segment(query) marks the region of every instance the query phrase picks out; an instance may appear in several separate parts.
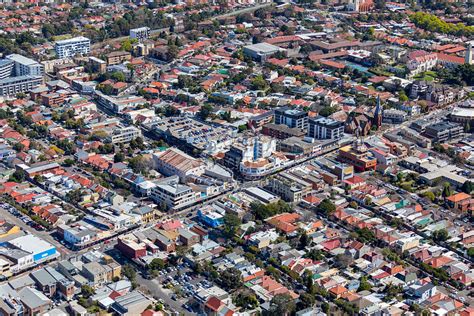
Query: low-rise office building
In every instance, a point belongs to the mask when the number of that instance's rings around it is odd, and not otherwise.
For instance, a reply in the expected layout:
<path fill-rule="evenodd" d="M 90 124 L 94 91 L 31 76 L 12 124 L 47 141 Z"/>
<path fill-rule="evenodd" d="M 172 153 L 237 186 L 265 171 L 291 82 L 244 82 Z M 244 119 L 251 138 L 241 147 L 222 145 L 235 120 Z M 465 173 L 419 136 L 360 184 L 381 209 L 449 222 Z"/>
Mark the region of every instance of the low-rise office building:
<path fill-rule="evenodd" d="M 451 140 L 460 136 L 463 132 L 463 127 L 459 124 L 448 122 L 439 122 L 426 126 L 424 134 L 427 137 L 431 139 L 435 142 L 445 142 Z"/>

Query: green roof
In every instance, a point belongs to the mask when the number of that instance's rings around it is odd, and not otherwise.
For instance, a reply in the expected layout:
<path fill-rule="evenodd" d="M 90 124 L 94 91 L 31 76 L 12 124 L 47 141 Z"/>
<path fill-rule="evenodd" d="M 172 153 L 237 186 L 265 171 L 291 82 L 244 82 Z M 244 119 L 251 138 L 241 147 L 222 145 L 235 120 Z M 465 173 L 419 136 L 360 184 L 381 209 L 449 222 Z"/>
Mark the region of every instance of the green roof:
<path fill-rule="evenodd" d="M 425 218 L 421 220 L 416 223 L 418 225 L 423 226 L 431 222 L 431 219 L 429 218 Z"/>

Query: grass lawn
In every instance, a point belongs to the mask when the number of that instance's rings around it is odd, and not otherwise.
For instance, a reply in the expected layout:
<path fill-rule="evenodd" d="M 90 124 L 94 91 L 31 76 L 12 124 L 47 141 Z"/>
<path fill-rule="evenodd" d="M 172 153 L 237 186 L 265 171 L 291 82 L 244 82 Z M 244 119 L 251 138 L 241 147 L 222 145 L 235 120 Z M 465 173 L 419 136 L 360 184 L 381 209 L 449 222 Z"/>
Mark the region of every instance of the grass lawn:
<path fill-rule="evenodd" d="M 426 72 L 419 74 L 418 75 L 414 77 L 414 79 L 428 81 L 432 81 L 439 78 L 436 72 L 432 71 L 426 71 Z"/>

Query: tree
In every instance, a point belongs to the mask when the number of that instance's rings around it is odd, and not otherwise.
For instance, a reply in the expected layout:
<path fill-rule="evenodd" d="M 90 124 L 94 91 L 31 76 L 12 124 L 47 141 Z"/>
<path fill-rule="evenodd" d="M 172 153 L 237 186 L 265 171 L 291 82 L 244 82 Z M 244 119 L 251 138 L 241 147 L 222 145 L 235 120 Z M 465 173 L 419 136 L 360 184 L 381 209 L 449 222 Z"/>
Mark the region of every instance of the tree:
<path fill-rule="evenodd" d="M 210 104 L 205 104 L 203 105 L 202 105 L 198 113 L 197 114 L 200 119 L 205 120 L 207 119 L 212 112 L 213 110 L 213 106 Z"/>
<path fill-rule="evenodd" d="M 464 127 L 464 131 L 465 133 L 469 133 L 471 130 L 471 126 L 469 122 L 469 121 L 465 123 Z"/>
<path fill-rule="evenodd" d="M 472 182 L 468 180 L 469 181 L 467 181 L 462 185 L 461 190 L 465 193 L 470 194 L 473 190 L 474 192 L 474 182 Z"/>
<path fill-rule="evenodd" d="M 394 285 L 391 283 L 390 283 L 385 287 L 384 291 L 385 295 L 384 300 L 385 301 L 387 302 L 390 301 L 403 291 L 403 287 L 400 285 Z"/>
<path fill-rule="evenodd" d="M 238 293 L 234 300 L 233 301 L 237 306 L 241 307 L 243 311 L 248 310 L 252 310 L 258 307 L 259 303 L 257 298 L 254 293 L 246 289 Z"/>
<path fill-rule="evenodd" d="M 433 240 L 438 241 L 446 241 L 449 237 L 449 235 L 446 229 L 441 229 L 433 232 L 432 235 Z"/>
<path fill-rule="evenodd" d="M 315 297 L 312 295 L 308 293 L 302 293 L 299 298 L 298 307 L 299 310 L 305 309 L 313 306 L 315 302 Z"/>
<path fill-rule="evenodd" d="M 374 233 L 367 228 L 365 227 L 361 229 L 356 229 L 357 238 L 360 242 L 365 243 L 367 243 L 375 241 L 376 238 Z"/>
<path fill-rule="evenodd" d="M 125 160 L 125 155 L 121 152 L 119 152 L 114 155 L 114 161 L 115 163 L 122 162 Z"/>
<path fill-rule="evenodd" d="M 239 217 L 232 213 L 228 212 L 227 211 L 224 217 L 224 233 L 225 233 L 227 237 L 233 237 L 236 233 L 237 229 L 239 228 L 242 223 L 242 222 Z"/>
<path fill-rule="evenodd" d="M 399 93 L 399 99 L 401 102 L 405 102 L 409 100 L 409 99 L 404 90 L 401 90 Z"/>
<path fill-rule="evenodd" d="M 95 294 L 95 292 L 93 288 L 88 285 L 83 285 L 81 288 L 81 295 L 85 298 L 87 299 L 88 298 Z"/>
<path fill-rule="evenodd" d="M 329 216 L 333 214 L 336 210 L 336 207 L 334 203 L 330 200 L 326 198 L 324 199 L 323 199 L 317 207 L 317 211 L 324 214 L 324 215 Z"/>
<path fill-rule="evenodd" d="M 23 150 L 25 147 L 26 146 L 21 143 L 18 142 L 13 145 L 13 149 L 18 152 L 24 151 Z"/>
<path fill-rule="evenodd" d="M 63 163 L 66 167 L 69 167 L 75 164 L 75 161 L 72 159 L 68 158 L 64 160 Z"/>
<path fill-rule="evenodd" d="M 435 194 L 431 191 L 427 191 L 423 193 L 423 196 L 428 199 L 432 202 L 434 202 L 436 198 Z"/>
<path fill-rule="evenodd" d="M 9 177 L 9 181 L 20 183 L 24 181 L 26 177 L 25 172 L 22 170 L 17 170 Z"/>
<path fill-rule="evenodd" d="M 123 41 L 122 41 L 121 45 L 121 49 L 128 52 L 131 52 L 133 48 L 132 43 L 130 40 L 131 39 L 127 39 Z"/>
<path fill-rule="evenodd" d="M 338 108 L 333 106 L 325 106 L 320 110 L 318 114 L 321 116 L 326 117 L 328 117 L 334 113 L 338 111 Z"/>
<path fill-rule="evenodd" d="M 358 290 L 357 290 L 358 292 L 363 291 L 370 291 L 372 287 L 368 281 L 366 276 L 362 276 L 360 282 Z"/>
<path fill-rule="evenodd" d="M 320 250 L 314 249 L 312 249 L 306 253 L 304 257 L 306 258 L 310 258 L 311 260 L 316 261 L 321 260 L 325 258 L 324 253 Z"/>
<path fill-rule="evenodd" d="M 309 245 L 311 241 L 306 232 L 303 232 L 303 235 L 302 233 L 299 240 L 299 244 L 298 248 L 300 249 L 304 249 Z"/>
<path fill-rule="evenodd" d="M 474 258 L 474 247 L 470 247 L 467 252 L 468 256 L 471 256 L 469 257 Z"/>
<path fill-rule="evenodd" d="M 146 173 L 148 168 L 148 164 L 145 158 L 141 155 L 138 155 L 129 159 L 128 160 L 129 167 L 136 173 L 142 173 L 142 174 Z"/>
<path fill-rule="evenodd" d="M 247 125 L 243 124 L 245 125 L 239 125 L 238 128 L 238 132 L 240 133 L 246 131 L 248 129 Z"/>
<path fill-rule="evenodd" d="M 66 200 L 71 203 L 76 204 L 80 202 L 82 198 L 83 194 L 82 190 L 80 189 L 75 189 L 77 190 L 72 190 L 66 193 Z"/>
<path fill-rule="evenodd" d="M 253 90 L 265 90 L 268 88 L 268 84 L 262 75 L 256 75 L 251 81 L 251 86 Z"/>
<path fill-rule="evenodd" d="M 350 265 L 352 261 L 352 257 L 348 255 L 343 254 L 339 254 L 335 256 L 334 263 L 335 266 L 341 269 L 345 269 Z"/>
<path fill-rule="evenodd" d="M 357 209 L 359 207 L 357 202 L 355 201 L 351 201 L 349 204 L 350 207 L 354 209 Z"/>
<path fill-rule="evenodd" d="M 321 307 L 322 311 L 328 315 L 330 314 L 330 305 L 328 303 L 324 302 L 321 305 Z"/>
<path fill-rule="evenodd" d="M 291 207 L 285 202 L 282 200 L 277 201 L 279 202 L 270 203 L 265 205 L 259 202 L 253 202 L 250 204 L 250 208 L 251 208 L 255 215 L 256 219 L 263 220 L 269 217 L 282 213 L 286 213 L 291 211 Z"/>
<path fill-rule="evenodd" d="M 451 196 L 453 193 L 451 189 L 451 187 L 449 183 L 447 182 L 445 182 L 443 186 L 442 196 L 446 198 L 447 197 Z"/>
<path fill-rule="evenodd" d="M 134 282 L 136 279 L 136 272 L 134 268 L 129 264 L 127 264 L 122 267 L 122 274 L 126 277 L 132 282 Z"/>
<path fill-rule="evenodd" d="M 179 52 L 179 48 L 175 45 L 169 45 L 168 48 L 168 54 L 167 54 L 171 60 L 175 59 L 177 56 Z"/>
<path fill-rule="evenodd" d="M 166 268 L 166 262 L 163 260 L 159 258 L 156 258 L 152 260 L 148 266 L 149 269 L 151 270 L 155 270 L 160 271 Z"/>
<path fill-rule="evenodd" d="M 284 316 L 289 315 L 296 310 L 296 305 L 294 299 L 287 293 L 284 294 L 278 294 L 274 296 L 270 302 L 270 307 L 268 316 L 269 315 L 279 315 Z"/>
<path fill-rule="evenodd" d="M 233 267 L 222 271 L 219 278 L 219 280 L 221 285 L 226 288 L 229 289 L 236 289 L 242 286 L 241 271 Z"/>
<path fill-rule="evenodd" d="M 43 183 L 45 179 L 44 176 L 40 175 L 36 175 L 34 178 L 34 181 L 37 183 Z"/>
<path fill-rule="evenodd" d="M 111 74 L 111 78 L 116 81 L 123 82 L 125 82 L 126 81 L 126 77 L 124 73 L 120 71 L 116 71 Z"/>

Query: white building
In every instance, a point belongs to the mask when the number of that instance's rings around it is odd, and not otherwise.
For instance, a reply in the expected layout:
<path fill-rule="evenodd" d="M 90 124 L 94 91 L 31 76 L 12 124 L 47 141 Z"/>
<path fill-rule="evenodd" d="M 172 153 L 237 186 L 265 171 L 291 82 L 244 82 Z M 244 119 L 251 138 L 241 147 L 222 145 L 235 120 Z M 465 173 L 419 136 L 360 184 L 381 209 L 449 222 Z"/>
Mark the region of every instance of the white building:
<path fill-rule="evenodd" d="M 151 193 L 150 197 L 157 203 L 166 205 L 170 209 L 178 209 L 192 204 L 197 201 L 198 193 L 194 192 L 189 186 L 183 185 L 179 183 L 179 176 L 172 176 L 156 182 L 156 186 L 151 189 Z"/>
<path fill-rule="evenodd" d="M 148 27 L 139 27 L 141 28 L 130 29 L 130 38 L 132 39 L 136 39 L 140 42 L 141 42 L 147 39 L 150 35 L 150 28 Z"/>
<path fill-rule="evenodd" d="M 312 118 L 308 120 L 308 129 L 307 136 L 312 138 L 319 139 L 339 139 L 343 137 L 344 129 L 344 123 L 329 118 L 321 117 L 321 116 L 316 118 Z"/>
<path fill-rule="evenodd" d="M 404 111 L 396 109 L 388 109 L 383 111 L 383 121 L 389 123 L 395 124 L 399 124 L 405 121 L 408 114 Z"/>
<path fill-rule="evenodd" d="M 43 83 L 43 78 L 39 76 L 31 76 L 27 75 L 25 76 L 11 77 L 5 78 L 0 80 L 0 96 L 14 96 L 19 93 L 27 92 L 37 87 Z"/>
<path fill-rule="evenodd" d="M 111 131 L 107 137 L 106 140 L 111 143 L 114 144 L 124 143 L 128 143 L 134 139 L 141 137 L 141 130 L 133 126 L 123 127 L 125 126 L 119 126 Z"/>
<path fill-rule="evenodd" d="M 84 56 L 90 53 L 91 46 L 90 39 L 81 36 L 69 39 L 58 41 L 55 44 L 55 50 L 58 57 L 61 58 L 71 57 L 75 56 L 80 55 Z"/>
<path fill-rule="evenodd" d="M 18 54 L 13 54 L 6 56 L 6 59 L 12 60 L 14 63 L 14 76 L 23 76 L 27 75 L 36 76 L 42 76 L 44 72 L 44 66 L 38 62 L 34 60 Z"/>
<path fill-rule="evenodd" d="M 10 77 L 14 73 L 13 68 L 14 70 L 14 63 L 12 60 L 6 59 L 1 59 L 0 62 L 0 79 L 4 79 Z"/>
<path fill-rule="evenodd" d="M 429 53 L 425 51 L 414 51 L 408 54 L 408 59 L 406 64 L 410 72 L 410 78 L 424 72 L 430 70 L 435 67 L 438 61 L 438 57 L 437 57 L 436 53 Z"/>

